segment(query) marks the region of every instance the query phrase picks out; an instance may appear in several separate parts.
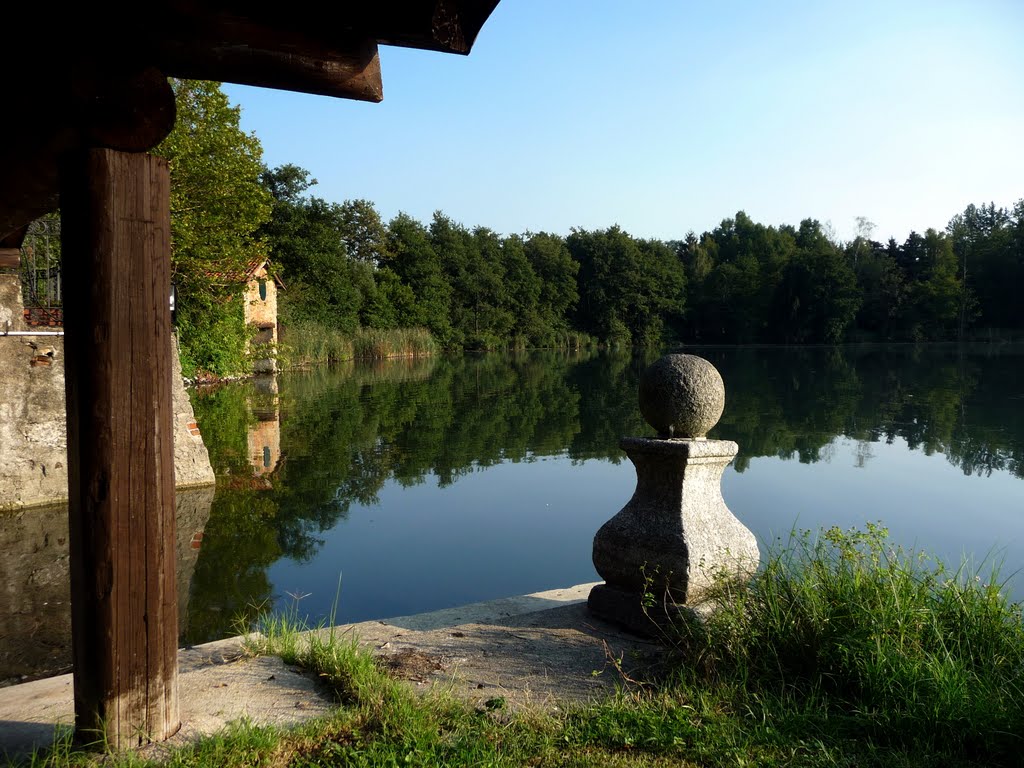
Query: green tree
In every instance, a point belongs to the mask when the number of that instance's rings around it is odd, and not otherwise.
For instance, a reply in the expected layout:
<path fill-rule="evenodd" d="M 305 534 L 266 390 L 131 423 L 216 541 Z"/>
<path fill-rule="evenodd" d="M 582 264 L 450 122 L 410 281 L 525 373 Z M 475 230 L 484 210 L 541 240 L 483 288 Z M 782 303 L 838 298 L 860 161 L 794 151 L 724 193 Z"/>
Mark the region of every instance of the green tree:
<path fill-rule="evenodd" d="M 344 217 L 342 207 L 307 193 L 316 182 L 305 170 L 291 164 L 262 172 L 262 182 L 274 199 L 272 217 L 262 230 L 272 249 L 273 257 L 285 276 L 287 287 L 279 303 L 281 318 L 286 323 L 313 321 L 351 333 L 358 327 L 365 300 L 376 293 L 371 264 L 350 259 L 344 239 Z"/>
<path fill-rule="evenodd" d="M 1021 246 L 1019 233 L 1024 225 L 1021 220 L 1021 211 L 1024 207 L 1024 201 L 1020 201 L 1013 210 L 998 208 L 992 203 L 976 206 L 972 204 L 951 219 L 946 229 L 951 239 L 958 262 L 958 271 L 963 291 L 960 313 L 960 333 L 964 331 L 979 314 L 980 322 L 990 328 L 1024 328 L 1024 319 L 1018 308 L 1020 285 L 1024 284 L 1024 250 Z"/>
<path fill-rule="evenodd" d="M 897 340 L 900 336 L 900 318 L 906 310 L 907 290 L 902 272 L 889 251 L 878 243 L 857 238 L 848 248 L 848 259 L 853 263 L 858 288 L 862 301 L 857 315 L 856 326 L 877 340 Z"/>
<path fill-rule="evenodd" d="M 345 201 L 339 208 L 339 223 L 341 236 L 349 257 L 357 261 L 374 266 L 386 265 L 390 257 L 388 247 L 387 230 L 372 202 L 363 199 Z"/>
<path fill-rule="evenodd" d="M 524 253 L 540 283 L 540 293 L 538 297 L 536 313 L 537 330 L 532 337 L 535 343 L 543 346 L 556 343 L 558 336 L 570 331 L 569 318 L 575 310 L 579 297 L 577 285 L 578 262 L 572 257 L 562 237 L 544 232 L 529 235 L 523 245 Z"/>
<path fill-rule="evenodd" d="M 413 298 L 411 304 L 406 300 L 400 320 L 402 325 L 426 327 L 442 346 L 450 347 L 460 345 L 461 341 L 452 326 L 450 315 L 452 288 L 447 279 L 439 257 L 432 244 L 428 233 L 422 224 L 404 213 L 399 213 L 388 225 L 388 250 L 392 255 L 391 268 L 398 277 L 401 285 L 411 290 Z"/>
<path fill-rule="evenodd" d="M 776 340 L 779 333 L 777 318 L 772 318 L 772 308 L 782 276 L 795 251 L 795 232 L 790 228 L 777 229 L 753 222 L 745 212 L 739 210 L 734 218 L 726 219 L 711 233 L 705 233 L 699 241 L 694 237 L 687 238 L 683 257 L 694 288 L 687 331 L 695 337 L 708 341 L 751 342 Z"/>
<path fill-rule="evenodd" d="M 792 343 L 838 343 L 843 341 L 855 317 L 860 305 L 854 272 L 842 251 L 826 236 L 817 220 L 805 219 L 795 233 L 796 251 L 782 273 L 781 280 L 776 296 L 777 317 L 781 323 L 782 340 Z"/>
<path fill-rule="evenodd" d="M 581 329 L 615 344 L 630 344 L 647 345 L 660 343 L 666 317 L 674 317 L 682 311 L 684 278 L 683 267 L 674 250 L 663 243 L 652 241 L 638 241 L 616 225 L 604 231 L 573 230 L 566 242 L 570 255 L 579 262 L 577 320 Z"/>
<path fill-rule="evenodd" d="M 508 345 L 516 319 L 511 310 L 512 294 L 506 273 L 502 239 L 498 234 L 486 227 L 475 227 L 468 239 L 464 253 L 467 259 L 458 272 L 459 282 L 455 284 L 457 298 L 460 294 L 460 286 L 465 287 L 466 320 L 472 319 L 472 327 L 464 327 L 468 348 L 497 349 Z"/>
<path fill-rule="evenodd" d="M 512 319 L 511 335 L 513 347 L 546 346 L 550 344 L 551 328 L 545 326 L 545 319 L 540 312 L 540 299 L 543 286 L 542 280 L 537 275 L 526 253 L 523 238 L 516 236 L 508 236 L 501 241 L 500 255 L 505 282 L 503 307 Z"/>
<path fill-rule="evenodd" d="M 697 341 L 719 338 L 724 334 L 723 324 L 717 315 L 712 289 L 714 285 L 708 281 L 718 261 L 718 245 L 710 233 L 704 233 L 699 239 L 694 232 L 690 230 L 684 240 L 676 245 L 678 255 L 683 265 L 687 283 L 688 297 L 686 312 L 686 338 Z"/>
<path fill-rule="evenodd" d="M 919 326 L 916 333 L 924 338 L 938 340 L 954 338 L 960 317 L 965 290 L 958 273 L 958 265 L 952 242 L 949 238 L 933 229 L 928 229 L 923 239 L 922 279 L 915 283 L 912 289 L 912 297 Z"/>
<path fill-rule="evenodd" d="M 270 215 L 270 197 L 260 183 L 262 149 L 256 137 L 241 130 L 239 123 L 240 108 L 231 105 L 217 82 L 171 80 L 177 103 L 177 121 L 171 133 L 153 152 L 169 161 L 171 181 L 172 274 L 178 290 L 177 318 L 182 350 L 182 364 L 187 374 L 201 368 L 219 374 L 234 373 L 244 369 L 247 332 L 244 325 L 240 298 L 248 265 L 266 258 L 266 247 L 258 232 Z"/>
<path fill-rule="evenodd" d="M 442 266 L 451 289 L 450 317 L 453 328 L 461 345 L 472 349 L 494 349 L 505 345 L 515 318 L 503 307 L 506 302 L 500 238 L 493 231 L 481 227 L 471 232 L 438 210 L 434 215 L 429 228 L 430 243 Z"/>

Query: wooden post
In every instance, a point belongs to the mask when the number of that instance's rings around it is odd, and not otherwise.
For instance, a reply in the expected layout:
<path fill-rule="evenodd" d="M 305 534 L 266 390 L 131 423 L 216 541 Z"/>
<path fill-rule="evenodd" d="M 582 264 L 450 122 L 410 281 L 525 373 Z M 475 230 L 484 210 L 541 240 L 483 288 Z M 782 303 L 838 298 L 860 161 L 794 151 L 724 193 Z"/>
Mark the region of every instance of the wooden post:
<path fill-rule="evenodd" d="M 62 168 L 61 192 L 68 440 L 70 558 L 76 735 L 80 740 L 120 748 L 166 739 L 180 728 L 177 688 L 177 610 L 175 580 L 175 513 L 171 387 L 169 178 L 166 160 L 147 155 L 92 148 L 74 154 Z"/>

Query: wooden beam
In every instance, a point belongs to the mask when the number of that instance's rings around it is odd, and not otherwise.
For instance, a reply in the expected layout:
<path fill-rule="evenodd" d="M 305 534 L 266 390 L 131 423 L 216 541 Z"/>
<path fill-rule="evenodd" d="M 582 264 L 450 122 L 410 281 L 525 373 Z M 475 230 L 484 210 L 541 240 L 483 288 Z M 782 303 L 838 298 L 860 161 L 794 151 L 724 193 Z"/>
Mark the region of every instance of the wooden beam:
<path fill-rule="evenodd" d="M 429 2 L 410 2 L 406 0 L 392 0 L 388 2 L 363 3 L 352 11 L 353 22 L 366 30 L 381 44 L 468 55 L 481 28 L 497 5 L 499 0 L 433 0 Z"/>
<path fill-rule="evenodd" d="M 0 237 L 0 268 L 20 268 L 21 246 L 27 234 L 28 227 L 24 226 Z"/>
<path fill-rule="evenodd" d="M 175 118 L 174 95 L 165 75 L 154 67 L 122 67 L 87 59 L 62 63 L 46 82 L 29 89 L 21 82 L 15 103 L 23 114 L 32 115 L 32 120 L 13 120 L 4 126 L 4 140 L 0 147 L 0 166 L 3 170 L 3 182 L 0 186 L 0 238 L 7 236 L 42 215 L 56 209 L 59 195 L 58 162 L 65 154 L 87 147 L 102 147 L 126 151 L 144 151 L 156 145 L 173 130 Z"/>
<path fill-rule="evenodd" d="M 230 0 L 198 3 L 193 0 L 167 0 L 149 6 L 149 21 L 141 21 L 169 40 L 212 39 L 232 40 L 235 44 L 262 47 L 287 39 L 304 39 L 313 46 L 304 51 L 312 55 L 315 50 L 343 50 L 353 39 L 369 39 L 385 44 L 451 53 L 467 54 L 486 20 L 498 4 L 498 0 L 376 0 L 369 2 L 347 4 L 343 12 L 307 4 L 301 10 L 283 12 L 280 6 Z M 207 33 L 212 29 L 222 30 L 213 37 Z"/>
<path fill-rule="evenodd" d="M 177 77 L 223 81 L 373 102 L 379 102 L 384 97 L 376 42 L 372 39 L 348 34 L 326 37 L 312 24 L 313 33 L 292 31 L 280 23 L 259 24 L 244 16 L 204 12 L 183 17 L 175 17 L 171 29 L 188 29 L 188 36 L 171 34 L 154 46 L 153 56 L 162 70 Z"/>
<path fill-rule="evenodd" d="M 68 442 L 70 556 L 76 734 L 80 740 L 122 748 L 173 736 L 180 724 L 177 690 L 177 605 L 175 583 L 175 510 L 171 392 L 169 175 L 166 160 L 98 148 L 74 153 L 62 168 L 61 192 Z"/>
<path fill-rule="evenodd" d="M 142 151 L 157 145 L 173 124 L 173 104 L 161 74 L 232 82 L 376 102 L 383 98 L 377 43 L 467 54 L 498 0 L 386 0 L 349 4 L 339 12 L 306 3 L 295 9 L 231 0 L 155 0 L 120 18 L 116 26 L 89 4 L 72 4 L 57 14 L 43 3 L 15 3 L 4 20 L 9 30 L 46 29 L 42 44 L 36 35 L 10 35 L 5 60 L 43 62 L 35 67 L 10 67 L 0 72 L 0 94 L 10 113 L 27 117 L 4 121 L 0 155 L 0 238 L 57 207 L 58 187 L 57 163 L 66 153 L 97 145 L 125 151 Z"/>
<path fill-rule="evenodd" d="M 75 109 L 80 143 L 86 146 L 132 152 L 142 152 L 155 147 L 173 130 L 176 116 L 175 96 L 166 75 L 156 67 L 149 67 L 125 71 L 104 67 L 86 77 L 78 77 L 73 80 Z"/>
<path fill-rule="evenodd" d="M 20 249 L 23 242 L 27 234 L 28 226 L 26 225 L 0 237 L 0 248 L 7 248 Z"/>
<path fill-rule="evenodd" d="M 0 268 L 16 268 L 20 266 L 20 248 L 0 248 Z"/>

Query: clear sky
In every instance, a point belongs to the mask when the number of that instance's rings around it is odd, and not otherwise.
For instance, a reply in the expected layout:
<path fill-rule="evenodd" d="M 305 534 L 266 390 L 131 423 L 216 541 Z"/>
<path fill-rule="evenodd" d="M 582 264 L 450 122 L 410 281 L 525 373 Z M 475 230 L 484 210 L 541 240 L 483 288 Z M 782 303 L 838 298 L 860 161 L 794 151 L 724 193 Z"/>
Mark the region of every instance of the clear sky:
<path fill-rule="evenodd" d="M 635 236 L 671 239 L 710 229 L 740 209 L 765 224 L 798 223 L 809 216 L 831 224 L 840 239 L 852 238 L 857 215 L 876 223 L 874 239 L 905 238 L 909 231 L 941 228 L 968 204 L 992 201 L 1008 206 L 1024 196 L 1024 0 L 556 0 L 502 0 L 481 33 L 469 57 L 381 47 L 385 101 L 372 104 L 230 85 L 224 89 L 242 108 L 242 125 L 261 139 L 267 165 L 298 164 L 320 181 L 312 192 L 331 201 L 369 198 L 387 221 L 400 210 L 426 222 L 437 208 L 467 226 L 483 225 L 503 233 L 603 228 L 617 223 Z"/>

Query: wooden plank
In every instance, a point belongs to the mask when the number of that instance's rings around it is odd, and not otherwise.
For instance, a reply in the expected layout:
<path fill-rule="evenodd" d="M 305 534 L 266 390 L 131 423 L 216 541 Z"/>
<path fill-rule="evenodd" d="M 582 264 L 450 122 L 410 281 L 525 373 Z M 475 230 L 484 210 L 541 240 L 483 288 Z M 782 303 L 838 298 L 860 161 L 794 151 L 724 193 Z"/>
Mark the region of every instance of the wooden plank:
<path fill-rule="evenodd" d="M 86 146 L 108 148 L 131 152 L 147 151 L 160 143 L 173 129 L 176 116 L 175 96 L 165 74 L 153 66 L 123 70 L 100 65 L 87 74 L 75 77 L 72 82 L 73 97 L 77 104 L 79 140 Z"/>
<path fill-rule="evenodd" d="M 156 146 L 173 128 L 176 110 L 173 92 L 165 76 L 153 67 L 131 67 L 122 69 L 85 59 L 56 63 L 52 74 L 48 69 L 46 81 L 38 82 L 27 76 L 15 84 L 9 101 L 34 119 L 9 122 L 4 129 L 4 140 L 0 146 L 0 165 L 4 170 L 4 184 L 0 186 L 0 237 L 12 236 L 34 219 L 57 208 L 59 192 L 59 163 L 61 158 L 84 147 L 104 147 L 126 151 L 144 151 Z M 0 74 L 0 89 L 5 84 Z"/>
<path fill-rule="evenodd" d="M 180 724 L 177 696 L 177 607 L 175 577 L 173 449 L 170 386 L 171 333 L 168 300 L 170 284 L 169 177 L 166 162 L 156 157 L 99 149 L 76 153 L 63 169 L 61 206 L 64 261 L 66 337 L 65 353 L 68 426 L 69 512 L 76 731 L 79 739 L 123 748 L 172 736 Z"/>
<path fill-rule="evenodd" d="M 410 3 L 403 0 L 388 2 L 363 3 L 353 11 L 353 16 L 360 17 L 356 22 L 366 29 L 381 44 L 451 53 L 468 54 L 485 22 L 498 4 L 499 0 L 436 0 L 432 2 Z"/>
<path fill-rule="evenodd" d="M 17 268 L 20 264 L 20 249 L 16 248 L 0 248 L 0 268 Z"/>
<path fill-rule="evenodd" d="M 486 20 L 498 4 L 498 0 L 381 0 L 348 4 L 342 13 L 325 12 L 321 7 L 309 6 L 298 12 L 283 13 L 277 5 L 231 2 L 207 2 L 199 4 L 191 0 L 170 0 L 160 12 L 160 33 L 166 37 L 183 39 L 182 30 L 188 30 L 190 37 L 198 29 L 244 21 L 247 26 L 236 26 L 235 42 L 249 45 L 254 42 L 249 35 L 258 30 L 266 30 L 272 38 L 282 39 L 285 35 L 298 35 L 308 39 L 318 47 L 336 47 L 338 41 L 354 34 L 384 44 L 450 53 L 467 54 Z M 258 33 L 264 41 L 268 34 Z"/>
<path fill-rule="evenodd" d="M 156 46 L 155 55 L 161 69 L 170 75 L 184 78 L 214 80 L 373 102 L 382 101 L 383 90 L 376 42 L 371 39 L 345 37 L 326 46 L 314 38 L 255 26 L 242 19 L 219 19 L 217 24 L 189 37 L 165 40 Z"/>
<path fill-rule="evenodd" d="M 21 247 L 27 234 L 28 225 L 16 229 L 0 238 L 0 249 L 13 249 L 20 250 Z"/>
<path fill-rule="evenodd" d="M 84 147 L 101 146 L 128 151 L 142 151 L 157 145 L 172 116 L 166 87 L 158 72 L 184 77 L 231 82 L 376 102 L 383 96 L 377 43 L 466 54 L 499 0 L 393 0 L 348 4 L 340 11 L 307 4 L 295 9 L 225 0 L 199 3 L 194 0 L 157 0 L 120 16 L 116 25 L 88 4 L 69 4 L 58 13 L 45 4 L 17 3 L 5 16 L 6 29 L 46 29 L 42 45 L 37 35 L 15 34 L 5 40 L 7 61 L 45 61 L 46 66 L 0 69 L 0 95 L 32 120 L 8 121 L 0 147 L 0 168 L 4 168 L 4 184 L 0 186 L 0 238 L 57 207 L 59 158 Z"/>

